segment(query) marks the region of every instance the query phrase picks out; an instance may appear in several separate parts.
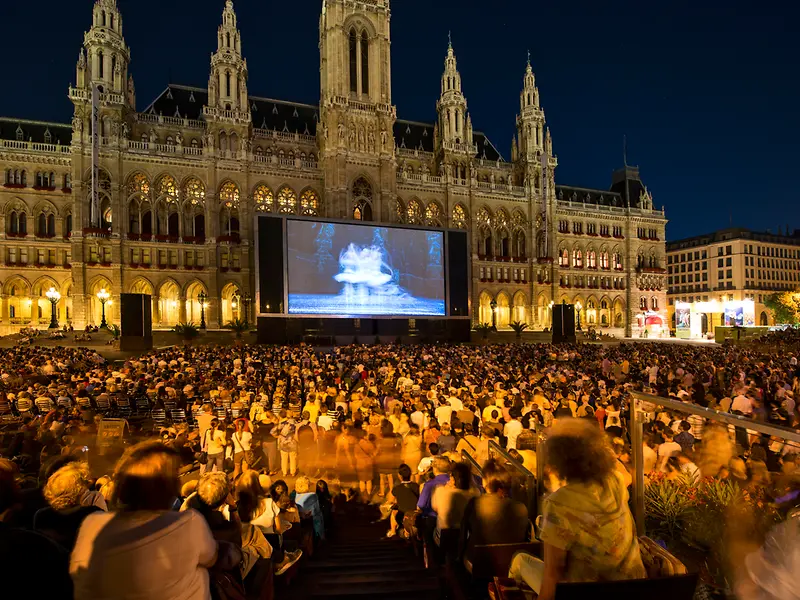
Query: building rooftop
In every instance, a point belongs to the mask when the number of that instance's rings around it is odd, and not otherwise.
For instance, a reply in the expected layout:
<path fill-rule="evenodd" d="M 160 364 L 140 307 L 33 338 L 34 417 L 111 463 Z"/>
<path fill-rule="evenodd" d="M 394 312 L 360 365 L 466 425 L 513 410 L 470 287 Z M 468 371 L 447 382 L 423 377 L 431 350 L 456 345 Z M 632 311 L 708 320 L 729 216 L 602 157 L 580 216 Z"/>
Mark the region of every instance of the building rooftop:
<path fill-rule="evenodd" d="M 39 143 L 68 145 L 71 143 L 72 125 L 64 124 L 0 117 L 0 139 Z"/>
<path fill-rule="evenodd" d="M 702 235 L 668 242 L 667 247 L 668 252 L 684 249 L 703 246 L 727 241 L 743 239 L 775 244 L 800 245 L 800 230 L 796 230 L 791 234 L 774 234 L 770 231 L 762 232 L 753 231 L 746 228 L 729 228 Z"/>

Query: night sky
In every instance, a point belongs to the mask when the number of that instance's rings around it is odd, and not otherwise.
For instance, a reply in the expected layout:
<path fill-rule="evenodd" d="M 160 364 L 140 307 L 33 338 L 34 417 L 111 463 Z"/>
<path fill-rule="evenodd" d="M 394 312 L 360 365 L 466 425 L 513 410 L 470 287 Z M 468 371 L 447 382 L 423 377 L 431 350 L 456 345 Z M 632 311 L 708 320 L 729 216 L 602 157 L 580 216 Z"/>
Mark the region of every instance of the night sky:
<path fill-rule="evenodd" d="M 528 48 L 559 161 L 557 183 L 607 189 L 611 174 L 623 161 L 623 135 L 628 135 L 628 163 L 638 165 L 657 206 L 666 205 L 669 240 L 735 225 L 757 229 L 800 228 L 797 207 L 800 186 L 795 177 L 800 137 L 798 65 L 800 61 L 800 3 L 785 0 L 723 1 L 560 0 L 556 2 L 521 0 L 393 0 L 393 97 L 400 118 L 433 122 L 449 29 L 451 33 L 474 126 L 486 133 L 508 161 Z M 5 57 L 0 116 L 69 122 L 72 108 L 66 96 L 84 34 L 91 22 L 92 0 L 39 0 L 34 2 L 0 1 L 0 56 Z M 120 0 L 140 111 L 170 82 L 205 87 L 224 0 Z M 250 72 L 249 89 L 252 94 L 316 104 L 319 96 L 318 26 L 321 0 L 237 0 L 236 7 Z"/>

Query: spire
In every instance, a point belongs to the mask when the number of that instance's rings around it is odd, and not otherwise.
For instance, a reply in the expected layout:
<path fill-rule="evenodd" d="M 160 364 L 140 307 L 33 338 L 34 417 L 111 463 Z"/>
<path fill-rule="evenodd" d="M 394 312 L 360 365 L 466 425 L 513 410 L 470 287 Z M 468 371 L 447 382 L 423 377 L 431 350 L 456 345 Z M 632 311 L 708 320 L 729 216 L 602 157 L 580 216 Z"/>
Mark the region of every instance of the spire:
<path fill-rule="evenodd" d="M 115 0 L 96 0 L 93 7 L 91 28 L 84 36 L 84 42 L 76 67 L 76 84 L 79 89 L 86 89 L 98 84 L 107 92 L 123 95 L 131 55 L 122 35 L 122 18 Z"/>
<path fill-rule="evenodd" d="M 226 0 L 222 16 L 222 21 L 218 29 L 218 49 L 212 56 L 209 83 L 209 106 L 228 111 L 237 111 L 250 114 L 247 88 L 247 79 L 248 75 L 247 62 L 242 56 L 241 35 L 237 25 L 237 18 L 232 0 Z"/>
<path fill-rule="evenodd" d="M 467 101 L 463 94 L 461 77 L 457 67 L 457 61 L 452 43 L 452 36 L 448 33 L 448 46 L 444 64 L 444 70 L 441 81 L 441 92 L 437 107 L 439 115 L 439 131 L 442 138 L 436 142 L 443 141 L 448 148 L 460 148 L 464 150 L 472 147 L 472 122 L 467 110 Z"/>

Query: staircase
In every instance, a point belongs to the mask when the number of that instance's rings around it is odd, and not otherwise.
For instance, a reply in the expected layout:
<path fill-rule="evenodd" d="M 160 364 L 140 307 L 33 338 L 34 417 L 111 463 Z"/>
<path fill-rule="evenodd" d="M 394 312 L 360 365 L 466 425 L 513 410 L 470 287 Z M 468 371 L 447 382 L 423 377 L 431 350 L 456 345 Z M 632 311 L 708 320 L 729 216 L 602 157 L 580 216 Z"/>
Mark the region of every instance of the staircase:
<path fill-rule="evenodd" d="M 415 555 L 413 549 L 408 543 L 397 538 L 382 540 L 388 528 L 387 522 L 374 523 L 380 517 L 376 507 L 349 503 L 338 507 L 335 517 L 335 529 L 330 537 L 314 557 L 302 566 L 303 593 L 297 593 L 296 597 L 318 600 L 373 599 L 408 600 L 440 600 L 443 596 L 439 580 L 434 573 L 425 569 L 422 558 Z"/>

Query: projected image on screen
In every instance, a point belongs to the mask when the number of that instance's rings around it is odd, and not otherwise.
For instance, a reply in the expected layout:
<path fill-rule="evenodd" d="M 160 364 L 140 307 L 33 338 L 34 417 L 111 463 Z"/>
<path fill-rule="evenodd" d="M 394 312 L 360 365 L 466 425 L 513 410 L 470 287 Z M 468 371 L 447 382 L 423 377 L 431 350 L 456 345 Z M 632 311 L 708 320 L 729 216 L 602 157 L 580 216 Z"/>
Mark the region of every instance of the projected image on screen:
<path fill-rule="evenodd" d="M 445 316 L 443 233 L 404 229 L 288 220 L 288 308 L 290 314 L 346 316 Z"/>

